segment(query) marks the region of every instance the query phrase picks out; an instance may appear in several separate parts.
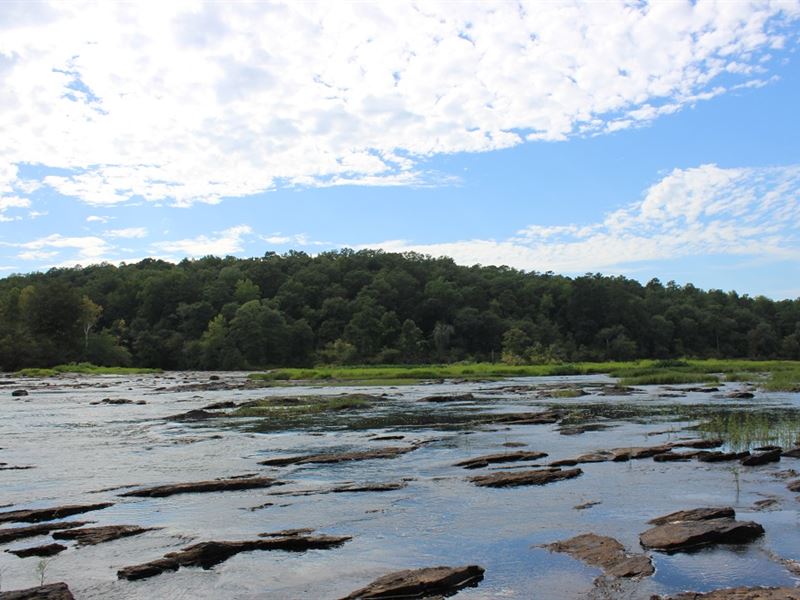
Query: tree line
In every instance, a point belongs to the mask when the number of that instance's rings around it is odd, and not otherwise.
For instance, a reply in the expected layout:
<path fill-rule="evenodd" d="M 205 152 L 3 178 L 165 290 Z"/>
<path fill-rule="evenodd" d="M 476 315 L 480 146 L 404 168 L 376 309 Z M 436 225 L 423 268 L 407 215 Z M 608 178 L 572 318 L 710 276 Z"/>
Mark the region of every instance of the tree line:
<path fill-rule="evenodd" d="M 136 366 L 169 369 L 240 369 L 318 364 L 379 364 L 501 360 L 511 363 L 677 357 L 768 358 L 800 359 L 800 299 L 779 301 L 652 280 L 645 285 L 625 277 L 590 274 L 574 278 L 491 266 L 457 266 L 451 259 L 367 250 L 341 250 L 312 256 L 296 251 L 248 259 L 209 257 L 174 264 L 154 259 L 118 266 L 104 264 L 13 276 L 0 280 L 0 369 L 4 371 L 82 361 L 111 366 Z"/>

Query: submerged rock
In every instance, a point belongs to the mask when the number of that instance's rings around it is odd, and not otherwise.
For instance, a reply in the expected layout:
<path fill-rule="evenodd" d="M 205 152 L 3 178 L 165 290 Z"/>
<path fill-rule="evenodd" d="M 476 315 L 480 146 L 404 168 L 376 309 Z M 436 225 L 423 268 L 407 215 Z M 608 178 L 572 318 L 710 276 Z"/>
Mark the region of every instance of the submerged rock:
<path fill-rule="evenodd" d="M 74 597 L 70 591 L 66 583 L 60 582 L 21 590 L 0 592 L 0 600 L 74 600 Z"/>
<path fill-rule="evenodd" d="M 564 417 L 564 411 L 552 410 L 536 413 L 516 413 L 496 415 L 490 415 L 484 420 L 479 421 L 479 423 L 497 423 L 523 425 L 536 424 L 551 424 L 556 423 Z"/>
<path fill-rule="evenodd" d="M 800 600 L 800 589 L 796 588 L 782 587 L 763 588 L 761 587 L 741 587 L 735 588 L 720 589 L 705 593 L 693 592 L 686 592 L 673 596 L 653 596 L 650 600 Z"/>
<path fill-rule="evenodd" d="M 642 554 L 627 554 L 622 544 L 611 537 L 601 536 L 592 533 L 588 533 L 555 543 L 544 545 L 549 551 L 565 553 L 590 565 L 601 568 L 605 574 L 614 577 L 636 577 L 649 576 L 655 571 L 649 556 Z"/>
<path fill-rule="evenodd" d="M 26 548 L 15 550 L 6 550 L 6 552 L 13 554 L 21 558 L 36 556 L 37 557 L 49 557 L 58 554 L 66 549 L 66 546 L 56 543 L 49 544 Z"/>
<path fill-rule="evenodd" d="M 729 461 L 740 460 L 750 455 L 750 451 L 738 452 L 723 452 L 716 451 L 712 452 L 702 452 L 697 454 L 697 459 L 702 462 L 714 463 L 715 462 L 727 462 Z"/>
<path fill-rule="evenodd" d="M 750 521 L 744 522 L 735 520 L 735 513 L 732 508 L 703 508 L 676 512 L 649 521 L 656 526 L 640 535 L 640 542 L 643 547 L 668 552 L 682 551 L 710 544 L 744 543 L 749 542 L 763 535 L 764 529 L 760 524 Z"/>
<path fill-rule="evenodd" d="M 448 395 L 436 395 L 424 397 L 418 400 L 419 402 L 440 403 L 456 402 L 471 401 L 475 400 L 474 394 L 469 393 L 464 394 Z"/>
<path fill-rule="evenodd" d="M 296 496 L 305 496 L 334 493 L 384 492 L 393 491 L 403 489 L 408 485 L 404 482 L 391 482 L 387 483 L 347 484 L 330 488 L 326 488 L 273 492 L 273 495 Z"/>
<path fill-rule="evenodd" d="M 528 485 L 542 485 L 556 481 L 577 477 L 583 473 L 579 468 L 564 470 L 556 468 L 541 469 L 510 473 L 506 472 L 501 472 L 485 475 L 471 477 L 470 481 L 476 485 L 483 487 L 512 487 Z"/>
<path fill-rule="evenodd" d="M 559 433 L 566 436 L 579 435 L 588 432 L 593 432 L 605 430 L 611 427 L 610 425 L 597 423 L 591 424 L 576 425 L 568 426 L 564 426 L 559 429 Z"/>
<path fill-rule="evenodd" d="M 512 452 L 497 454 L 486 455 L 465 460 L 455 463 L 455 466 L 467 469 L 475 469 L 484 467 L 490 464 L 512 462 L 534 460 L 548 456 L 547 453 L 532 451 L 521 451 L 517 452 Z"/>
<path fill-rule="evenodd" d="M 96 405 L 102 404 L 109 405 L 123 405 L 130 404 L 141 405 L 145 405 L 147 401 L 141 400 L 133 400 L 122 398 L 106 398 L 99 401 L 94 401 L 89 404 Z"/>
<path fill-rule="evenodd" d="M 117 574 L 119 579 L 135 580 L 147 578 L 169 571 L 175 571 L 182 567 L 198 567 L 208 569 L 241 552 L 279 550 L 293 552 L 302 552 L 312 549 L 327 549 L 340 546 L 352 538 L 348 536 L 320 536 L 316 537 L 293 535 L 278 538 L 239 541 L 212 541 L 195 544 L 179 551 L 166 554 L 163 558 L 149 562 L 120 569 Z"/>
<path fill-rule="evenodd" d="M 166 417 L 166 420 L 175 421 L 198 421 L 219 418 L 223 415 L 202 409 L 196 409 L 186 412 Z"/>
<path fill-rule="evenodd" d="M 22 522 L 33 523 L 54 520 L 77 514 L 99 510 L 112 506 L 115 503 L 103 503 L 87 505 L 67 505 L 49 508 L 20 510 L 0 513 L 0 523 L 13 522 Z"/>
<path fill-rule="evenodd" d="M 783 452 L 782 455 L 784 457 L 796 458 L 800 458 L 800 447 L 796 447 Z"/>
<path fill-rule="evenodd" d="M 485 571 L 482 567 L 475 565 L 459 567 L 450 567 L 442 566 L 398 571 L 382 576 L 363 588 L 355 591 L 341 600 L 366 600 L 414 598 L 422 598 L 440 594 L 450 595 L 465 587 L 477 585 L 482 579 Z"/>
<path fill-rule="evenodd" d="M 11 392 L 12 397 L 24 397 L 29 395 L 28 391 L 27 391 L 23 389 L 18 389 Z"/>
<path fill-rule="evenodd" d="M 210 410 L 229 409 L 236 408 L 237 404 L 232 401 L 223 401 L 221 402 L 217 402 L 203 407 L 199 410 Z"/>
<path fill-rule="evenodd" d="M 12 541 L 49 534 L 53 531 L 80 527 L 87 524 L 87 522 L 79 522 L 74 522 L 46 523 L 24 527 L 0 529 L 0 543 L 6 543 Z"/>
<path fill-rule="evenodd" d="M 200 493 L 241 490 L 270 487 L 284 484 L 272 478 L 266 477 L 231 477 L 233 478 L 162 485 L 125 492 L 119 495 L 125 497 L 165 497 L 177 494 L 190 493 Z"/>
<path fill-rule="evenodd" d="M 110 526 L 105 526 L 58 531 L 53 533 L 52 537 L 56 539 L 71 540 L 76 540 L 79 545 L 93 545 L 139 534 L 157 529 L 158 528 L 144 528 L 134 525 L 112 525 Z"/>
<path fill-rule="evenodd" d="M 386 447 L 373 450 L 360 451 L 341 453 L 324 453 L 276 458 L 260 461 L 259 464 L 269 466 L 284 466 L 298 464 L 323 464 L 365 460 L 374 459 L 389 459 L 415 450 L 420 446 L 397 447 Z"/>

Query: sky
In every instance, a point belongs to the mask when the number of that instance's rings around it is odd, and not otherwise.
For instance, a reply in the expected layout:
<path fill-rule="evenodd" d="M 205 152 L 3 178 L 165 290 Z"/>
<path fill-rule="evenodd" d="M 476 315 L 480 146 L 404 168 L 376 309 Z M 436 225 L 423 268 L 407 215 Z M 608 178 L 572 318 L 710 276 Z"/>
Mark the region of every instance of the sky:
<path fill-rule="evenodd" d="M 237 3 L 207 2 L 45 3 L 0 1 L 0 276 L 99 263 L 132 263 L 148 256 L 172 261 L 209 255 L 247 257 L 298 250 L 312 254 L 348 247 L 449 256 L 460 264 L 507 265 L 525 271 L 622 275 L 645 282 L 654 279 L 780 299 L 800 296 L 800 1 L 764 2 L 413 2 Z"/>

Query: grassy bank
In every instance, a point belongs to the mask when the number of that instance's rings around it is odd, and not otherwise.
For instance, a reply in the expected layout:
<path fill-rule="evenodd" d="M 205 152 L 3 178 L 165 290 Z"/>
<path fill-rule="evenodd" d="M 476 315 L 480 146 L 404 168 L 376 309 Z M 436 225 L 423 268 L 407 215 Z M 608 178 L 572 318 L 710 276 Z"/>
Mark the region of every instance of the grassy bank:
<path fill-rule="evenodd" d="M 94 365 L 90 363 L 71 363 L 73 364 L 58 365 L 51 368 L 28 368 L 17 371 L 15 375 L 23 377 L 48 377 L 63 374 L 113 375 L 126 375 L 160 373 L 163 370 L 157 369 L 130 367 L 106 367 Z"/>
<path fill-rule="evenodd" d="M 510 377 L 606 374 L 619 378 L 622 385 L 717 383 L 722 380 L 758 382 L 767 390 L 800 390 L 800 362 L 792 361 L 712 360 L 672 360 L 658 361 L 650 360 L 619 362 L 593 362 L 535 365 L 508 365 L 493 363 L 391 366 L 332 366 L 307 369 L 282 369 L 252 373 L 249 377 L 254 380 L 278 383 L 305 382 L 327 384 L 397 385 L 442 379 L 484 380 Z"/>

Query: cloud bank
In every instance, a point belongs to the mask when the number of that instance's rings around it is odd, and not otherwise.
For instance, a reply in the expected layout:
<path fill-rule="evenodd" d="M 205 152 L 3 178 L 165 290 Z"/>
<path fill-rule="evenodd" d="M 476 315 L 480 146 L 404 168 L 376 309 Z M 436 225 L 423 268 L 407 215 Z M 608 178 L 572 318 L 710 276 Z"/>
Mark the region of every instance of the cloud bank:
<path fill-rule="evenodd" d="M 757 86 L 769 81 L 769 54 L 787 44 L 787 26 L 800 15 L 799 2 L 700 2 L 509 3 L 505 2 L 289 3 L 210 3 L 181 1 L 162 3 L 0 3 L 0 219 L 7 220 L 31 190 L 44 186 L 99 207 L 142 200 L 183 206 L 258 193 L 283 186 L 376 185 L 432 185 L 445 176 L 425 171 L 423 160 L 441 153 L 484 152 L 538 140 L 559 140 L 631 128 L 740 86 Z M 32 164 L 48 174 L 38 177 L 22 175 Z"/>

